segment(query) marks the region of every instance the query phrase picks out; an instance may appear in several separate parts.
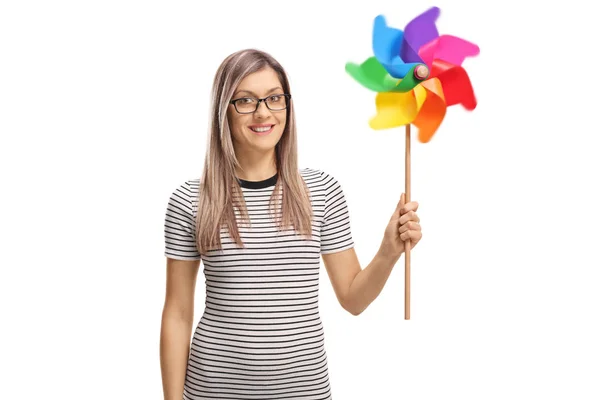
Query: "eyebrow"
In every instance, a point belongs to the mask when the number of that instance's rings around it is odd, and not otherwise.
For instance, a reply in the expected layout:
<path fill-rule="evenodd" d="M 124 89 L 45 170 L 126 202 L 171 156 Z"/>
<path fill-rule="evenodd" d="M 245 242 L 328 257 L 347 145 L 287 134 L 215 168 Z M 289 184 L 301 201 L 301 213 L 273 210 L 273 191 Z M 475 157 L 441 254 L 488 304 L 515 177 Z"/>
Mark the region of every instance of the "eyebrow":
<path fill-rule="evenodd" d="M 243 92 L 248 93 L 257 97 L 259 96 L 257 95 L 251 91 L 247 90 L 239 90 L 234 93 L 234 97 L 235 96 Z M 271 93 L 277 90 L 284 90 L 279 86 L 278 86 L 271 89 L 267 92 L 267 94 Z"/>

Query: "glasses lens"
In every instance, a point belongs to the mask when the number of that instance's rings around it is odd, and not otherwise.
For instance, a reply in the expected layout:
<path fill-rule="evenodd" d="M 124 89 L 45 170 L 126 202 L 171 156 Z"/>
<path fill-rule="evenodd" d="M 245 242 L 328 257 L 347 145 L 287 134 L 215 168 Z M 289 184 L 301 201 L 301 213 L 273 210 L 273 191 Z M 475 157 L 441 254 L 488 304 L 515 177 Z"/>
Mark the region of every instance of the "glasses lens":
<path fill-rule="evenodd" d="M 257 99 L 247 98 L 243 98 L 236 101 L 236 107 L 239 112 L 243 113 L 247 113 L 254 112 L 256 108 Z"/>
<path fill-rule="evenodd" d="M 287 97 L 283 95 L 274 95 L 267 98 L 266 101 L 268 105 L 268 107 L 272 110 L 282 110 L 286 108 L 287 106 Z"/>

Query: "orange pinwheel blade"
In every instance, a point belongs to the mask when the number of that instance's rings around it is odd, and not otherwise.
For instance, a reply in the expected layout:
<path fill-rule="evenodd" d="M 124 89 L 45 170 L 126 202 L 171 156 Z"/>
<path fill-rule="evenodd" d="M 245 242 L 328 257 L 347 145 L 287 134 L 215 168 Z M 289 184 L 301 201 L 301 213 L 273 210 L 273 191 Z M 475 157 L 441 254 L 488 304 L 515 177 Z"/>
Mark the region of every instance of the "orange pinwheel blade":
<path fill-rule="evenodd" d="M 418 105 L 420 105 L 418 113 L 416 117 L 412 123 L 418 128 L 418 140 L 423 143 L 429 142 L 441 124 L 446 114 L 446 104 L 441 84 L 438 78 L 433 78 L 425 81 L 414 89 L 415 97 Z"/>

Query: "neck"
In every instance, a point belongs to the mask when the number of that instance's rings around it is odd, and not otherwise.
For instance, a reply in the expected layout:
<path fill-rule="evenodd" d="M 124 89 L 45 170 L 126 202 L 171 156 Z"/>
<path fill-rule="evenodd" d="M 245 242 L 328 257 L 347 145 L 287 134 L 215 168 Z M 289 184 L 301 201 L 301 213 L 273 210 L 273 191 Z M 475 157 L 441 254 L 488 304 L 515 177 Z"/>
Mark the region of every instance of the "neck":
<path fill-rule="evenodd" d="M 268 153 L 240 152 L 237 155 L 238 161 L 241 167 L 236 168 L 236 174 L 237 178 L 249 181 L 261 181 L 273 177 L 277 172 L 275 153 L 275 149 Z"/>

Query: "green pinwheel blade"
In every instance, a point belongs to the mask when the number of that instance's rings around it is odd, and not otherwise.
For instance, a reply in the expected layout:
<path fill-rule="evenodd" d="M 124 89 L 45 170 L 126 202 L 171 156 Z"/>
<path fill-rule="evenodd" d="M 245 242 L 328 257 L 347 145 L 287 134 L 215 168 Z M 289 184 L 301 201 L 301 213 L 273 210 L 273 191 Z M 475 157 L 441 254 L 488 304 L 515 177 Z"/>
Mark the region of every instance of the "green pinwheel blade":
<path fill-rule="evenodd" d="M 418 67 L 418 65 L 416 65 L 411 68 L 402 80 L 401 79 L 394 88 L 393 92 L 407 92 L 411 90 L 422 81 L 416 78 L 414 73 L 414 69 Z"/>
<path fill-rule="evenodd" d="M 375 57 L 370 57 L 361 64 L 351 63 L 347 63 L 345 67 L 347 73 L 355 79 L 359 83 L 366 88 L 376 92 L 407 92 L 413 89 L 420 82 L 414 75 L 413 71 L 417 66 L 412 67 L 406 75 L 404 79 L 400 80 L 392 77 Z"/>
<path fill-rule="evenodd" d="M 387 92 L 391 91 L 396 87 L 398 80 L 391 77 L 375 57 L 370 57 L 361 64 L 347 63 L 345 68 L 347 73 L 355 79 L 359 83 L 366 88 L 376 92 Z"/>

